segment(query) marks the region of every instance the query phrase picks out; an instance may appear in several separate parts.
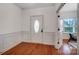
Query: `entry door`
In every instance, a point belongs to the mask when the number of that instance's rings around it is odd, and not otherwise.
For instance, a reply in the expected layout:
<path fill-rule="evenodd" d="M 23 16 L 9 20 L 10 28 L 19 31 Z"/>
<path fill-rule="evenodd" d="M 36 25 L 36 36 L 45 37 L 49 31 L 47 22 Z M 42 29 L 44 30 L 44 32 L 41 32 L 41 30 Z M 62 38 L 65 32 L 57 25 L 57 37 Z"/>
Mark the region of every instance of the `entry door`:
<path fill-rule="evenodd" d="M 31 21 L 30 19 L 31 23 L 31 40 L 32 42 L 41 43 L 43 40 L 43 16 L 39 15 L 35 15 L 37 16 L 31 16 Z"/>

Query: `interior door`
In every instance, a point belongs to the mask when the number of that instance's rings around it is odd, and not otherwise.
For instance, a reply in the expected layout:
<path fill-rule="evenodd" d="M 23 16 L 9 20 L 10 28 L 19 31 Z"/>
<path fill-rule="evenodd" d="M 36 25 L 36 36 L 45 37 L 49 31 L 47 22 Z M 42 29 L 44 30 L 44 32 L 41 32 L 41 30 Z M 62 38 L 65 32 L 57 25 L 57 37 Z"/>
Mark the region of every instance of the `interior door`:
<path fill-rule="evenodd" d="M 41 43 L 43 40 L 43 16 L 41 15 L 37 15 L 35 16 L 31 16 L 31 21 L 30 19 L 31 23 L 31 40 L 32 42 Z"/>

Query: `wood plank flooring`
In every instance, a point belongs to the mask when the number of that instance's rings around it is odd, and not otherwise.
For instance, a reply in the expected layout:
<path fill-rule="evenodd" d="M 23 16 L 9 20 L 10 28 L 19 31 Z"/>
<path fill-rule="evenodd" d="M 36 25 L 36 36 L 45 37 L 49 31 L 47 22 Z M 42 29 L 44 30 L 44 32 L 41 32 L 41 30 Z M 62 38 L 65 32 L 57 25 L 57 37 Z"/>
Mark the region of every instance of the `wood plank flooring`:
<path fill-rule="evenodd" d="M 9 50 L 3 53 L 2 55 L 58 55 L 71 54 L 77 54 L 77 50 L 75 49 L 70 49 L 68 45 L 67 44 L 65 45 L 64 43 L 64 47 L 63 45 L 58 51 L 55 47 L 54 49 L 54 46 L 50 45 L 39 44 L 33 43 L 29 43 L 23 42 L 21 43 Z M 66 48 L 66 49 L 65 50 L 65 48 Z M 68 49 L 70 50 L 67 50 Z"/>

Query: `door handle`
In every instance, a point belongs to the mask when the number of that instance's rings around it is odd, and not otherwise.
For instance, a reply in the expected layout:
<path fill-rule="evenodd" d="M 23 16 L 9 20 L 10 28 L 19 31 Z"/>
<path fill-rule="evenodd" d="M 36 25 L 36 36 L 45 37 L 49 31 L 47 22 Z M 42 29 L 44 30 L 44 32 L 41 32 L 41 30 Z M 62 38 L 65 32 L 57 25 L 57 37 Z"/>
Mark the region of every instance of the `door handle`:
<path fill-rule="evenodd" d="M 43 29 L 41 29 L 41 32 L 43 32 Z"/>

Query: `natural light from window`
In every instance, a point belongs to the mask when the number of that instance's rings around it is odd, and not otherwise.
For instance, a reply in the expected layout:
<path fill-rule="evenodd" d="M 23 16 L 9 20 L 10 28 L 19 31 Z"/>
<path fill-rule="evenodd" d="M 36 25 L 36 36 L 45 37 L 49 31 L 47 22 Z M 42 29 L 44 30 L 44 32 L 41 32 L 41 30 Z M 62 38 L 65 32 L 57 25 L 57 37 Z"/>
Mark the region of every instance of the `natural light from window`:
<path fill-rule="evenodd" d="M 39 30 L 39 21 L 37 20 L 36 19 L 34 23 L 34 28 L 36 34 Z"/>
<path fill-rule="evenodd" d="M 64 33 L 75 33 L 76 31 L 76 27 L 77 29 L 76 24 L 76 19 L 72 18 L 67 18 L 69 19 L 64 19 L 63 22 L 63 29 Z"/>

